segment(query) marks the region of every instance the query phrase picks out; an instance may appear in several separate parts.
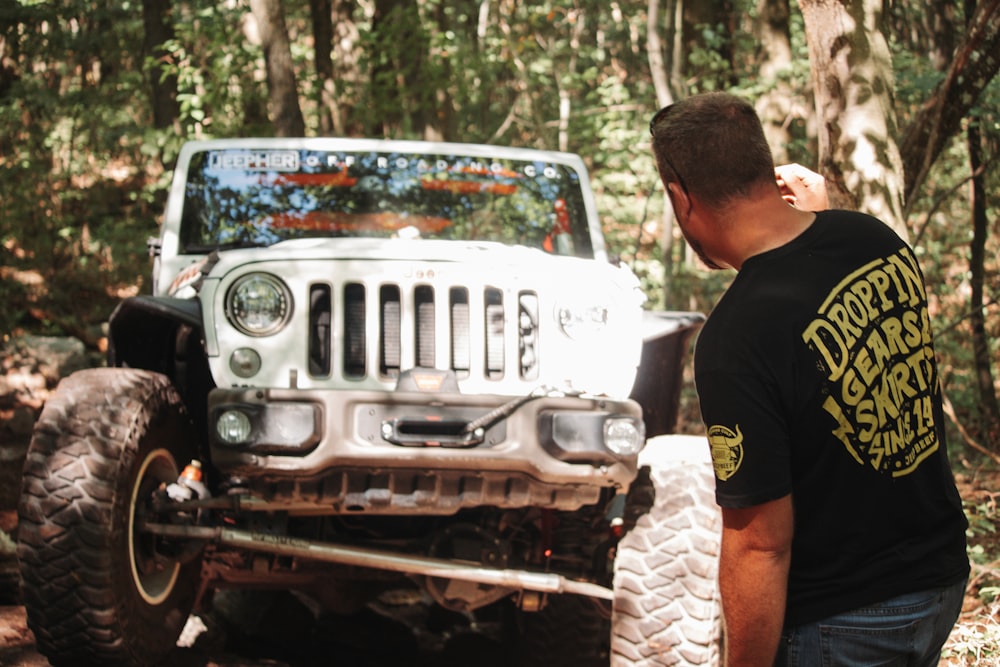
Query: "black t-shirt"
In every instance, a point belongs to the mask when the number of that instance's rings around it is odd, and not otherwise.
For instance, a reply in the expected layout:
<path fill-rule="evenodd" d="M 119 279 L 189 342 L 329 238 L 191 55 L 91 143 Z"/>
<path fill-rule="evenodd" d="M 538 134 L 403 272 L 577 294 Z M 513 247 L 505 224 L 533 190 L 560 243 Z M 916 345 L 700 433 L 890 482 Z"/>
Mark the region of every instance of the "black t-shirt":
<path fill-rule="evenodd" d="M 747 260 L 699 334 L 695 356 L 696 384 L 715 464 L 718 503 L 724 507 L 749 507 L 792 494 L 795 521 L 785 625 L 794 626 L 909 592 L 953 584 L 969 574 L 965 537 L 967 524 L 947 458 L 942 409 L 923 279 L 913 252 L 888 226 L 864 214 L 828 210 L 792 242 Z"/>

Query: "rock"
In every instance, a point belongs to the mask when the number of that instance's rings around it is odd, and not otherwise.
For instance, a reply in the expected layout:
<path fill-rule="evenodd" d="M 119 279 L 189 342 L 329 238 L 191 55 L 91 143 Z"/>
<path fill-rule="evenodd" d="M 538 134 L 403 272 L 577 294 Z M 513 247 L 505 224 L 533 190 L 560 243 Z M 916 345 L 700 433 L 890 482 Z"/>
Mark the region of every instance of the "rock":
<path fill-rule="evenodd" d="M 76 338 L 26 335 L 12 340 L 6 347 L 10 348 L 13 343 L 13 350 L 20 358 L 33 360 L 35 370 L 43 375 L 49 388 L 54 387 L 60 379 L 75 371 L 89 367 L 91 363 L 84 344 Z"/>
<path fill-rule="evenodd" d="M 49 393 L 61 379 L 78 370 L 101 364 L 77 338 L 25 335 L 10 339 L 0 346 L 0 446 L 9 441 L 18 445 L 30 436 L 34 423 Z"/>
<path fill-rule="evenodd" d="M 25 335 L 9 339 L 0 344 L 0 510 L 15 507 L 19 492 L 21 469 L 35 423 L 50 392 L 62 378 L 77 370 L 101 364 L 77 338 Z"/>
<path fill-rule="evenodd" d="M 28 366 L 9 369 L 5 375 L 0 376 L 0 406 L 10 406 L 27 403 L 39 405 L 47 395 L 46 378 Z"/>

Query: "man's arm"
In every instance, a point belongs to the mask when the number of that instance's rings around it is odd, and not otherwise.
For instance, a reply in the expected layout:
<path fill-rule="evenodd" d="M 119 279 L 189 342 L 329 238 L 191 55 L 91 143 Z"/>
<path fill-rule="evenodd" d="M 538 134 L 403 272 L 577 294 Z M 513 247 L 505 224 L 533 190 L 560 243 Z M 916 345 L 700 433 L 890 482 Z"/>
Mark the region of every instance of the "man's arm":
<path fill-rule="evenodd" d="M 788 495 L 775 501 L 744 509 L 722 509 L 723 529 L 719 578 L 724 612 L 726 667 L 772 667 L 778 648 L 784 617 L 793 528 L 792 496 Z"/>

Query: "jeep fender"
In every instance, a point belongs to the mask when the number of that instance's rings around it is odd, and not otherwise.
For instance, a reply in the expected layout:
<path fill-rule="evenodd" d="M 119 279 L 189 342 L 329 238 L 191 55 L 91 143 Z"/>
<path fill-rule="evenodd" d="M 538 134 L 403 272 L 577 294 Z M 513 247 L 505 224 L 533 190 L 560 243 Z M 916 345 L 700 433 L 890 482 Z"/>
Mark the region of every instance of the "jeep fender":
<path fill-rule="evenodd" d="M 639 367 L 630 397 L 641 405 L 647 438 L 674 433 L 678 417 L 685 364 L 684 359 L 688 349 L 688 344 L 705 320 L 704 315 L 695 312 L 643 311 L 643 343 Z"/>
<path fill-rule="evenodd" d="M 203 341 L 202 309 L 199 299 L 181 299 L 169 297 L 139 296 L 125 299 L 114 310 L 109 320 L 108 366 L 125 367 L 149 370 L 166 375 L 181 395 L 196 425 L 204 428 L 208 391 L 215 387 L 207 362 Z"/>

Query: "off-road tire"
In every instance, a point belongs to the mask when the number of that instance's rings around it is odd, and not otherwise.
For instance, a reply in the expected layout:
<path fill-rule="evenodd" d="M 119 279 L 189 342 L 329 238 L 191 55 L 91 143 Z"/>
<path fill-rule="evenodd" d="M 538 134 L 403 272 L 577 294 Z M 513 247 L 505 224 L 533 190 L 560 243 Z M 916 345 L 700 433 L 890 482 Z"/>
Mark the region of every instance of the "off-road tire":
<path fill-rule="evenodd" d="M 643 470 L 630 492 L 632 500 L 626 514 L 637 505 L 647 504 L 651 491 L 656 495 L 652 504 L 619 543 L 615 563 L 611 642 L 611 667 L 649 667 L 718 665 L 721 653 L 721 606 L 717 581 L 721 528 L 721 514 L 714 500 L 714 476 L 707 443 L 701 438 L 669 436 L 651 440 L 640 460 Z"/>
<path fill-rule="evenodd" d="M 134 515 L 159 484 L 176 480 L 179 470 L 196 452 L 195 438 L 181 400 L 166 376 L 140 370 L 105 368 L 80 371 L 64 380 L 48 400 L 37 422 L 26 460 L 19 507 L 18 551 L 28 623 L 40 650 L 53 665 L 154 665 L 173 648 L 192 607 L 200 573 L 199 558 L 185 564 L 161 559 L 154 561 L 156 541 L 136 528 Z"/>

